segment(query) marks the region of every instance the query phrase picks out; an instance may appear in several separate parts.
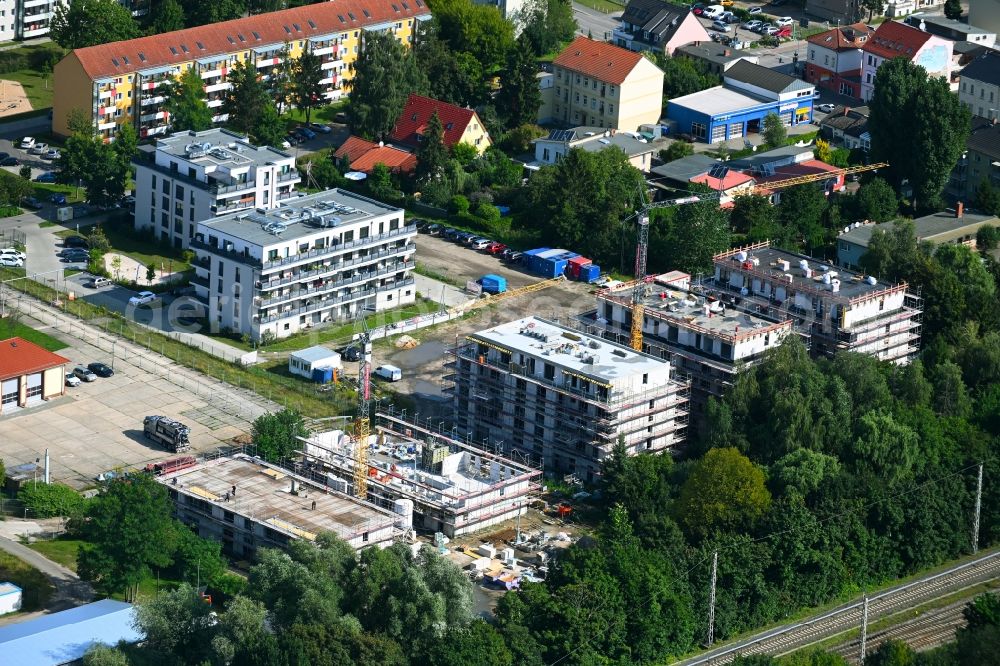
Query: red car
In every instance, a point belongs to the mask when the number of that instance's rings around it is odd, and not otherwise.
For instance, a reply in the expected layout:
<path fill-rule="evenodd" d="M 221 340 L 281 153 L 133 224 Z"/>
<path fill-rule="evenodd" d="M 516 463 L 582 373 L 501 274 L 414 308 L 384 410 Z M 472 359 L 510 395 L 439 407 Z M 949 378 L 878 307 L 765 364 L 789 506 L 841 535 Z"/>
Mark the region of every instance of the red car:
<path fill-rule="evenodd" d="M 492 255 L 497 255 L 499 254 L 508 247 L 504 244 L 499 242 L 493 242 L 485 248 L 488 253 Z"/>

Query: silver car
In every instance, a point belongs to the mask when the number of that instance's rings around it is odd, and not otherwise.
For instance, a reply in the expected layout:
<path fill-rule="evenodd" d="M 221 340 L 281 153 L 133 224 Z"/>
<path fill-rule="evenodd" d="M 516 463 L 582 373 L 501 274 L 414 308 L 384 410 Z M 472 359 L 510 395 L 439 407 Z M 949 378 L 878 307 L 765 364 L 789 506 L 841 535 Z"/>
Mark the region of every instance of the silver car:
<path fill-rule="evenodd" d="M 95 382 L 98 376 L 88 368 L 84 366 L 76 366 L 73 371 L 73 374 L 81 380 L 87 382 Z"/>

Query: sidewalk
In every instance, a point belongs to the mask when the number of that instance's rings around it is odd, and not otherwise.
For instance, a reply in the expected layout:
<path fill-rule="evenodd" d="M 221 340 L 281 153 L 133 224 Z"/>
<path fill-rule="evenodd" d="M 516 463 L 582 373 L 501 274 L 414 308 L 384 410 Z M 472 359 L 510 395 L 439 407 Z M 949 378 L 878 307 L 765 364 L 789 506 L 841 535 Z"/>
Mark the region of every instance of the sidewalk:
<path fill-rule="evenodd" d="M 27 621 L 49 613 L 72 608 L 91 601 L 94 593 L 89 584 L 80 580 L 76 573 L 48 559 L 39 553 L 11 539 L 0 537 L 0 548 L 35 568 L 50 579 L 55 589 L 44 611 L 20 614 L 6 619 L 0 618 L 0 625 Z"/>

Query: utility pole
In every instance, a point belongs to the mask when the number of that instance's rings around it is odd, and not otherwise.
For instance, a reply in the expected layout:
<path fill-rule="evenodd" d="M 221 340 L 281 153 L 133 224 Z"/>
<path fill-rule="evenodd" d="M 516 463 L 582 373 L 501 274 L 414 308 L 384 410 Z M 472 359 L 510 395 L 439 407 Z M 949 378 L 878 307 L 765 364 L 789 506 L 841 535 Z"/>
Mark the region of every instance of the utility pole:
<path fill-rule="evenodd" d="M 718 554 L 718 551 L 714 551 L 713 555 L 709 599 L 708 633 L 707 636 L 707 647 L 711 647 L 714 641 L 714 621 L 716 593 Z"/>
<path fill-rule="evenodd" d="M 865 660 L 866 652 L 867 633 L 868 621 L 869 599 L 867 593 L 865 593 L 863 601 L 863 607 L 860 648 L 859 665 L 863 666 Z"/>
<path fill-rule="evenodd" d="M 983 479 L 983 465 L 981 462 L 978 467 L 977 486 L 974 513 L 972 539 L 972 553 L 975 554 L 978 552 L 978 545 L 980 521 L 981 503 L 981 498 Z"/>

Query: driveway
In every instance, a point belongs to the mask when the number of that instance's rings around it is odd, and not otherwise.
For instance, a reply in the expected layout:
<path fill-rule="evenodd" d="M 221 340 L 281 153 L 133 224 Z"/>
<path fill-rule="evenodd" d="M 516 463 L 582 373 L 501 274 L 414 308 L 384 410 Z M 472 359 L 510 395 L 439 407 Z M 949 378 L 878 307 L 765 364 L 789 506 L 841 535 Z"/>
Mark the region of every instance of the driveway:
<path fill-rule="evenodd" d="M 586 36 L 590 34 L 596 40 L 610 41 L 613 29 L 620 25 L 619 19 L 625 6 L 622 6 L 620 10 L 610 14 L 573 2 L 572 4 L 574 16 L 578 25 L 577 33 Z"/>
<path fill-rule="evenodd" d="M 93 600 L 93 591 L 89 584 L 80 580 L 76 573 L 48 559 L 30 548 L 8 538 L 0 536 L 0 548 L 35 568 L 50 579 L 55 588 L 45 611 L 22 614 L 6 620 L 0 618 L 0 625 L 17 623 L 35 618 L 48 612 L 54 612 L 78 606 Z"/>

